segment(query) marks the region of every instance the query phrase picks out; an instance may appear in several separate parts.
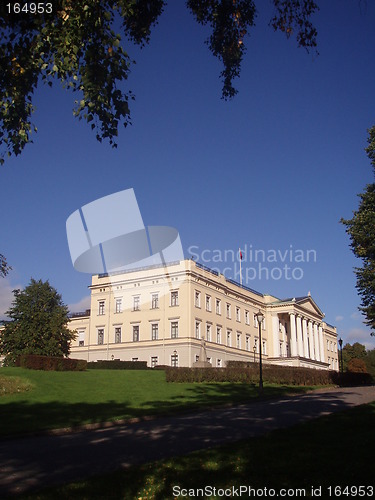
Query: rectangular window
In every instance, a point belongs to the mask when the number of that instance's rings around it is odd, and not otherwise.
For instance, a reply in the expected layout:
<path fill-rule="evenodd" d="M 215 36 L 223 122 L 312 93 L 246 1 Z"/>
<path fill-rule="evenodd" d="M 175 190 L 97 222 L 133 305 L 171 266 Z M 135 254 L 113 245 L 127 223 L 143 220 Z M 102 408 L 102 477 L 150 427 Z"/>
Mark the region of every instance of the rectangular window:
<path fill-rule="evenodd" d="M 201 322 L 197 321 L 195 323 L 195 337 L 198 339 L 200 339 L 200 323 Z"/>
<path fill-rule="evenodd" d="M 245 311 L 245 321 L 246 325 L 249 325 L 250 323 L 249 315 L 249 311 Z"/>
<path fill-rule="evenodd" d="M 220 299 L 216 299 L 216 314 L 222 315 L 221 314 L 221 301 Z"/>
<path fill-rule="evenodd" d="M 231 344 L 231 332 L 229 331 L 227 331 L 227 346 L 229 346 L 230 348 Z"/>
<path fill-rule="evenodd" d="M 79 346 L 82 347 L 84 346 L 85 334 L 85 330 L 78 330 L 78 334 Z"/>
<path fill-rule="evenodd" d="M 221 342 L 221 328 L 219 327 L 217 327 L 217 332 L 216 330 L 217 336 L 216 334 L 217 338 L 217 343 L 220 344 Z"/>
<path fill-rule="evenodd" d="M 172 321 L 171 324 L 171 338 L 178 338 L 178 322 L 176 321 Z"/>
<path fill-rule="evenodd" d="M 133 299 L 133 311 L 137 311 L 140 310 L 140 296 L 138 295 L 139 296 L 134 296 Z"/>
<path fill-rule="evenodd" d="M 105 313 L 105 301 L 99 301 L 98 306 L 98 315 L 104 315 Z"/>
<path fill-rule="evenodd" d="M 226 314 L 228 319 L 231 319 L 231 306 L 228 302 L 226 305 Z"/>
<path fill-rule="evenodd" d="M 156 309 L 159 308 L 159 298 L 158 294 L 152 294 L 152 309 Z"/>
<path fill-rule="evenodd" d="M 266 341 L 262 341 L 262 354 L 267 354 L 266 349 Z"/>
<path fill-rule="evenodd" d="M 151 368 L 153 368 L 158 365 L 158 358 L 157 356 L 153 356 L 152 358 L 151 356 Z"/>
<path fill-rule="evenodd" d="M 241 347 L 241 334 L 239 333 L 237 333 L 236 340 L 236 346 L 239 350 Z"/>
<path fill-rule="evenodd" d="M 138 342 L 139 340 L 139 325 L 133 325 L 133 342 Z"/>
<path fill-rule="evenodd" d="M 122 311 L 122 298 L 116 298 L 115 305 L 115 312 L 117 313 L 121 313 Z"/>
<path fill-rule="evenodd" d="M 248 335 L 246 335 L 245 342 L 245 349 L 248 351 L 250 351 L 250 336 Z"/>
<path fill-rule="evenodd" d="M 140 359 L 137 357 L 133 357 L 132 360 L 132 362 L 136 362 Z"/>
<path fill-rule="evenodd" d="M 222 367 L 222 361 L 221 359 L 217 359 L 216 365 L 218 368 Z"/>
<path fill-rule="evenodd" d="M 178 354 L 172 354 L 171 357 L 171 366 L 174 367 L 178 367 Z"/>
<path fill-rule="evenodd" d="M 210 342 L 211 340 L 211 325 L 209 324 L 207 324 L 206 329 L 206 340 Z"/>
<path fill-rule="evenodd" d="M 195 291 L 195 306 L 200 308 L 200 295 L 201 295 L 199 291 Z"/>
<path fill-rule="evenodd" d="M 206 295 L 206 310 L 209 312 L 211 312 L 211 297 L 208 295 Z"/>
<path fill-rule="evenodd" d="M 103 345 L 104 341 L 104 329 L 99 329 L 97 330 L 98 336 L 98 345 Z"/>
<path fill-rule="evenodd" d="M 151 339 L 153 340 L 157 340 L 158 338 L 158 325 L 157 323 L 153 323 L 151 326 Z"/>
<path fill-rule="evenodd" d="M 121 327 L 115 327 L 115 343 L 121 343 Z"/>
<path fill-rule="evenodd" d="M 238 307 L 236 307 L 236 321 L 240 322 L 241 321 L 240 308 Z"/>
<path fill-rule="evenodd" d="M 178 291 L 172 291 L 171 294 L 171 306 L 178 306 Z"/>

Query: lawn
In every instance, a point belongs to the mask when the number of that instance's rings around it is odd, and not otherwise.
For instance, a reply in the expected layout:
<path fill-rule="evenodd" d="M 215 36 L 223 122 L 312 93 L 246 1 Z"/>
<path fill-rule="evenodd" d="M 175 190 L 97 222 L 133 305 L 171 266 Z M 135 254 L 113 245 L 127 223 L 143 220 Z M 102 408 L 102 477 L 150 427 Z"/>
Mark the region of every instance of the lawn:
<path fill-rule="evenodd" d="M 373 482 L 373 452 L 375 445 L 374 423 L 375 419 L 375 402 L 325 417 L 287 429 L 274 431 L 265 436 L 193 453 L 185 456 L 135 467 L 56 488 L 51 488 L 37 494 L 21 496 L 23 500 L 76 499 L 82 500 L 109 499 L 169 500 L 175 498 L 226 498 L 223 492 L 239 492 L 241 487 L 251 488 L 255 493 L 244 492 L 242 498 L 254 498 L 275 496 L 336 498 L 361 497 L 369 498 L 374 495 Z M 208 494 L 216 489 L 217 495 L 201 495 L 199 488 Z"/>
<path fill-rule="evenodd" d="M 112 421 L 149 415 L 158 415 L 187 410 L 193 408 L 235 403 L 250 400 L 258 397 L 257 387 L 247 384 L 216 383 L 218 384 L 166 383 L 164 371 L 154 370 L 88 370 L 84 372 L 49 372 L 29 370 L 20 368 L 0 368 L 0 379 L 17 377 L 17 384 L 24 381 L 28 390 L 0 396 L 0 435 L 5 435 L 78 426 L 84 424 Z M 271 397 L 287 393 L 306 391 L 308 387 L 266 386 L 264 390 L 264 397 Z"/>

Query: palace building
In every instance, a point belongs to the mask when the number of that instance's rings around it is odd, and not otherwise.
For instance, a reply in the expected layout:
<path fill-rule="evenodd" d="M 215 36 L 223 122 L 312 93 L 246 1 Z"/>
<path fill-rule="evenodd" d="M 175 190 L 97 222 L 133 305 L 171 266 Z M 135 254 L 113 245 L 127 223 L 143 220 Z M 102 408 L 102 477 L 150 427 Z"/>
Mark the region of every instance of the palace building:
<path fill-rule="evenodd" d="M 77 332 L 76 340 L 72 344 L 70 357 L 92 361 L 118 359 L 122 360 L 147 361 L 147 366 L 166 365 L 191 367 L 198 360 L 204 338 L 208 362 L 215 367 L 224 367 L 229 360 L 254 361 L 259 359 L 259 327 L 256 316 L 259 310 L 265 315 L 261 325 L 262 359 L 264 363 L 338 370 L 337 329 L 324 321 L 324 315 L 311 296 L 292 297 L 281 300 L 271 295 L 265 295 L 240 284 L 192 260 L 182 260 L 165 265 L 157 265 L 115 273 L 93 275 L 91 287 L 91 309 L 83 313 L 72 313 L 69 327 Z"/>

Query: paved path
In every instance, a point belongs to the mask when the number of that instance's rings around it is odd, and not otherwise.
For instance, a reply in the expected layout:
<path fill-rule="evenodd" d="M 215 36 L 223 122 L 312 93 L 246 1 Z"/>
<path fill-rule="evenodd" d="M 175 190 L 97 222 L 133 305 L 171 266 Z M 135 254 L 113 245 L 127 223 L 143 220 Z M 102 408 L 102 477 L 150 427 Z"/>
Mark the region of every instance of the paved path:
<path fill-rule="evenodd" d="M 375 401 L 375 386 L 369 387 L 344 388 L 315 392 L 299 396 L 284 397 L 276 400 L 267 400 L 220 409 L 200 411 L 188 414 L 161 418 L 130 424 L 119 425 L 103 429 L 89 430 L 53 436 L 47 435 L 0 441 L 0 499 L 32 489 L 48 485 L 66 483 L 93 474 L 101 473 L 127 466 L 184 454 L 196 450 L 263 434 L 277 428 L 285 428 L 306 420 L 350 408 L 357 405 Z"/>

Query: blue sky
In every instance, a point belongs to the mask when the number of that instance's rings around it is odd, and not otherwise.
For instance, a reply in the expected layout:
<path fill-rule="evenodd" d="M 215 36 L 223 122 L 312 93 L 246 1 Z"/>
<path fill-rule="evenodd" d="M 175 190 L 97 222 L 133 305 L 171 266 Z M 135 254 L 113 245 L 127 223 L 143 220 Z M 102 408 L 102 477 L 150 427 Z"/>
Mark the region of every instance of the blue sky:
<path fill-rule="evenodd" d="M 321 11 L 313 17 L 318 30 L 319 56 L 311 55 L 267 26 L 272 14 L 271 2 L 260 2 L 257 24 L 246 41 L 248 49 L 242 67 L 241 78 L 235 82 L 240 93 L 229 103 L 221 99 L 220 64 L 211 54 L 204 42 L 208 31 L 196 23 L 181 0 L 175 0 L 167 6 L 152 34 L 150 45 L 142 50 L 129 46 L 129 53 L 137 62 L 126 85 L 136 94 L 136 100 L 131 106 L 133 124 L 120 132 L 118 150 L 97 142 L 89 126 L 73 118 L 72 109 L 75 96 L 56 85 L 52 90 L 42 85 L 35 95 L 37 133 L 33 145 L 28 146 L 20 157 L 10 159 L 0 168 L 2 229 L 0 240 L 0 252 L 6 255 L 13 270 L 6 279 L 0 280 L 0 318 L 10 305 L 12 289 L 27 285 L 31 277 L 50 281 L 72 310 L 83 310 L 88 304 L 90 276 L 76 272 L 71 264 L 64 222 L 73 211 L 96 199 L 127 188 L 134 188 L 145 225 L 166 225 L 178 228 L 186 257 L 194 251 L 207 266 L 225 269 L 227 277 L 235 277 L 237 262 L 232 262 L 230 250 L 247 249 L 246 259 L 242 263 L 244 282 L 253 289 L 282 298 L 311 294 L 345 342 L 359 341 L 375 348 L 375 342 L 358 311 L 360 301 L 356 292 L 353 267 L 361 264 L 352 255 L 345 229 L 339 222 L 341 217 L 349 218 L 358 205 L 358 195 L 374 178 L 366 152 L 367 129 L 375 123 L 375 103 L 373 96 L 375 85 L 375 3 L 350 0 L 321 1 Z M 262 250 L 266 256 L 278 255 L 272 262 L 262 261 L 260 251 L 255 261 L 255 250 Z M 284 265 L 289 266 L 289 273 L 290 279 L 285 276 Z"/>

